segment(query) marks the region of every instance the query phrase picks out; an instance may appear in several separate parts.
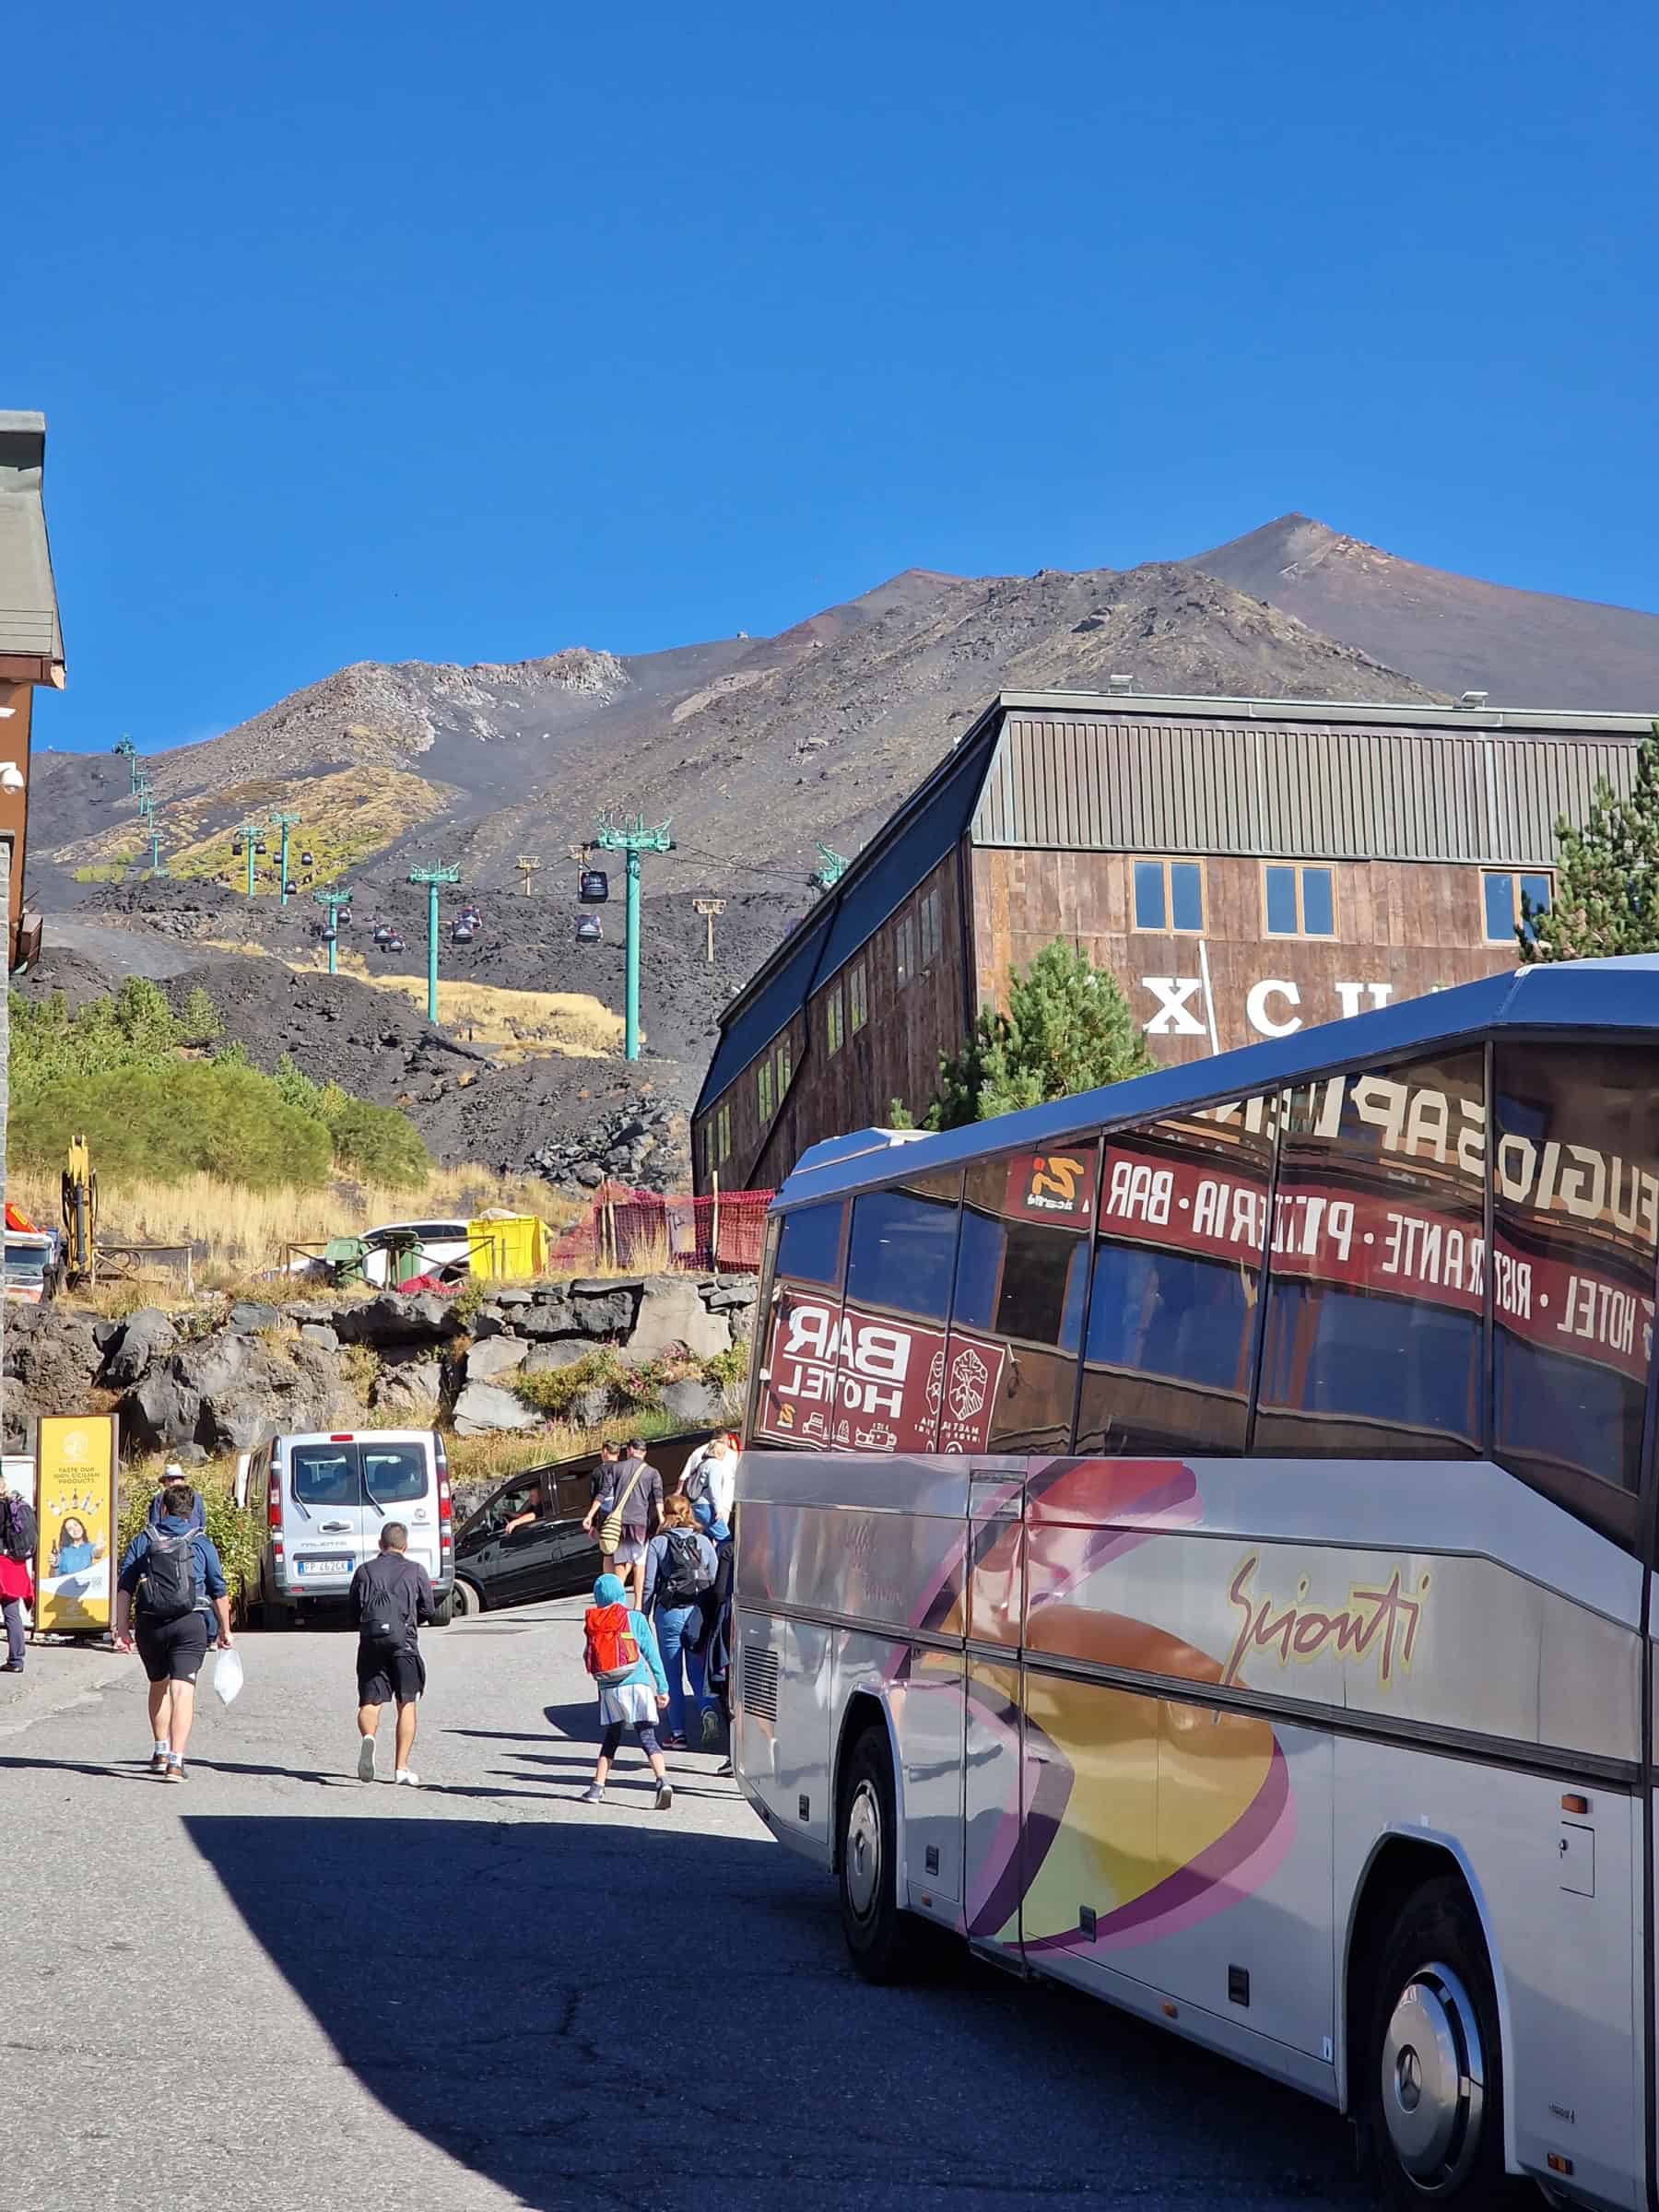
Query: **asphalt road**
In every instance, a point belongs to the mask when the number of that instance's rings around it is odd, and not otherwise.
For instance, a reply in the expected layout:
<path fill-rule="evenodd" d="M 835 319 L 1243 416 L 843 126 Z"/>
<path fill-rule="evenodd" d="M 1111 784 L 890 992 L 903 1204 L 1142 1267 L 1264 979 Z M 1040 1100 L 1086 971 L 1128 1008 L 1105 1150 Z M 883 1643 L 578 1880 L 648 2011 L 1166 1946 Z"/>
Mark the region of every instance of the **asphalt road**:
<path fill-rule="evenodd" d="M 1088 2001 L 973 1966 L 936 1987 L 869 1990 L 846 1965 L 830 1881 L 778 1848 L 705 1757 L 676 1755 L 674 1812 L 655 1814 L 633 1750 L 602 1809 L 576 1802 L 592 1768 L 592 1700 L 580 1666 L 578 1606 L 564 1602 L 430 1631 L 416 1792 L 355 1782 L 350 1642 L 324 1633 L 242 1639 L 248 1688 L 229 1711 L 205 1696 L 186 1787 L 152 1783 L 139 1669 L 108 1653 L 37 1650 L 21 1682 L 0 1679 L 0 2070 L 9 2118 L 1 2194 L 10 2212 L 80 2212 L 118 2200 L 188 2212 L 253 2196 L 340 2212 L 425 2206 L 457 2212 L 594 2204 L 731 2212 L 1051 2206 L 1057 2201 L 1253 2212 L 1365 2206 L 1346 2125 L 1312 2105 Z"/>

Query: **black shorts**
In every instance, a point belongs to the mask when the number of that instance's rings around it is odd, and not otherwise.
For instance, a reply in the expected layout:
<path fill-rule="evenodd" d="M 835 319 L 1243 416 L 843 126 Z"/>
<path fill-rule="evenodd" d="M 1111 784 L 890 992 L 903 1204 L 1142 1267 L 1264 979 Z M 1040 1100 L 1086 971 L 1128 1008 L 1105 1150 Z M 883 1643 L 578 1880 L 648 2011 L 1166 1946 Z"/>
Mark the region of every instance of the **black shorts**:
<path fill-rule="evenodd" d="M 153 1684 L 168 1680 L 194 1683 L 209 1645 L 210 1634 L 207 1618 L 198 1610 L 178 1618 L 148 1624 L 140 1617 L 135 1630 L 135 1646 L 148 1680 Z"/>
<path fill-rule="evenodd" d="M 359 1704 L 380 1706 L 392 1702 L 406 1703 L 420 1698 L 426 1686 L 426 1669 L 419 1653 L 404 1650 L 389 1653 L 359 1643 L 357 1661 L 357 1676 Z"/>

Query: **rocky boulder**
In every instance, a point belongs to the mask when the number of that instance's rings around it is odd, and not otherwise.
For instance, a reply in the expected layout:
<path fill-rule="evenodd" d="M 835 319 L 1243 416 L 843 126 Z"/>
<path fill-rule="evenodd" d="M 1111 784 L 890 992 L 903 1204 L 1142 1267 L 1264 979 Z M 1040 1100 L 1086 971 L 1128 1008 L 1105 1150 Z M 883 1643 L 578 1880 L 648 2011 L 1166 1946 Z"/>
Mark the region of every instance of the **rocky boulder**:
<path fill-rule="evenodd" d="M 443 1373 L 441 1359 L 429 1353 L 414 1353 L 403 1359 L 382 1360 L 371 1388 L 370 1403 L 372 1409 L 409 1417 L 411 1420 L 429 1421 L 442 1394 Z"/>
<path fill-rule="evenodd" d="M 530 1347 L 524 1340 L 503 1335 L 497 1335 L 475 1343 L 465 1356 L 465 1375 L 468 1382 L 488 1382 L 521 1367 L 525 1362 Z"/>
<path fill-rule="evenodd" d="M 665 1408 L 679 1426 L 685 1428 L 717 1427 L 728 1418 L 724 1396 L 719 1390 L 699 1380 L 692 1378 L 666 1385 L 661 1394 Z"/>
<path fill-rule="evenodd" d="M 463 1323 L 451 1300 L 429 1292 L 408 1295 L 387 1291 L 361 1304 L 339 1309 L 333 1323 L 342 1343 L 368 1345 L 371 1348 L 418 1342 L 440 1343 L 462 1334 Z"/>
<path fill-rule="evenodd" d="M 540 1418 L 508 1390 L 489 1382 L 467 1382 L 457 1398 L 453 1411 L 453 1426 L 458 1436 L 468 1436 L 496 1432 L 526 1430 L 537 1427 Z"/>
<path fill-rule="evenodd" d="M 102 1380 L 112 1387 L 124 1388 L 136 1382 L 152 1361 L 171 1354 L 178 1343 L 177 1331 L 167 1314 L 157 1307 L 142 1308 L 128 1317 L 106 1348 Z"/>
<path fill-rule="evenodd" d="M 231 1304 L 228 1318 L 229 1326 L 235 1333 L 247 1335 L 255 1334 L 277 1328 L 283 1316 L 276 1306 L 265 1302 L 242 1300 Z"/>
<path fill-rule="evenodd" d="M 706 1359 L 731 1348 L 731 1328 L 724 1314 L 710 1312 L 692 1279 L 668 1277 L 652 1278 L 644 1287 L 635 1324 L 627 1347 L 629 1359 L 643 1360 L 681 1346 L 694 1358 Z"/>

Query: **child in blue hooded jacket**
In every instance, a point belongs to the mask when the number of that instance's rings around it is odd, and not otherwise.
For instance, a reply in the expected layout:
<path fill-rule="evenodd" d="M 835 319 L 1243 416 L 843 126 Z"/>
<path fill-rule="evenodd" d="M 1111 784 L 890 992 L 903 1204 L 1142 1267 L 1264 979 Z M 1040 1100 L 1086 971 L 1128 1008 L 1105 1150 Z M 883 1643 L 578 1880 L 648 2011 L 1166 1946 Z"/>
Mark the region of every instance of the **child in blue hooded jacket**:
<path fill-rule="evenodd" d="M 662 1812 L 672 1808 L 673 1795 L 656 1731 L 656 1716 L 668 1703 L 667 1682 L 652 1624 L 643 1614 L 629 1606 L 627 1612 L 628 1632 L 633 1636 L 641 1656 L 631 1671 L 620 1680 L 597 1683 L 602 1737 L 593 1783 L 583 1794 L 582 1803 L 603 1803 L 611 1765 L 626 1725 L 633 1725 L 658 1786 L 654 1808 Z M 595 1606 L 605 1608 L 624 1605 L 624 1586 L 618 1575 L 602 1573 L 593 1588 Z M 591 1640 L 585 1663 L 593 1672 Z"/>

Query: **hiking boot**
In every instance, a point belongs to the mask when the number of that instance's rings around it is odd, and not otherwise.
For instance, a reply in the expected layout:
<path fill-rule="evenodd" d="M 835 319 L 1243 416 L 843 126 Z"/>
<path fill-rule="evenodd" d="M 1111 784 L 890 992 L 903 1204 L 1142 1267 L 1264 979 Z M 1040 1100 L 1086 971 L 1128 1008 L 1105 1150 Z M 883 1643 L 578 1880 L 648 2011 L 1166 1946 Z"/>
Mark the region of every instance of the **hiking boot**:
<path fill-rule="evenodd" d="M 672 1809 L 674 1799 L 674 1792 L 671 1784 L 665 1781 L 658 1784 L 654 1805 L 654 1809 L 663 1812 Z"/>
<path fill-rule="evenodd" d="M 703 1709 L 700 1718 L 700 1746 L 704 1752 L 712 1751 L 717 1747 L 720 1729 L 719 1716 L 712 1707 Z"/>
<path fill-rule="evenodd" d="M 376 1749 L 374 1737 L 365 1736 L 360 1739 L 357 1766 L 358 1780 L 362 1783 L 372 1783 L 375 1779 L 375 1764 Z"/>
<path fill-rule="evenodd" d="M 579 1801 L 585 1804 L 602 1804 L 605 1799 L 605 1790 L 597 1784 L 591 1784 L 582 1794 Z"/>

